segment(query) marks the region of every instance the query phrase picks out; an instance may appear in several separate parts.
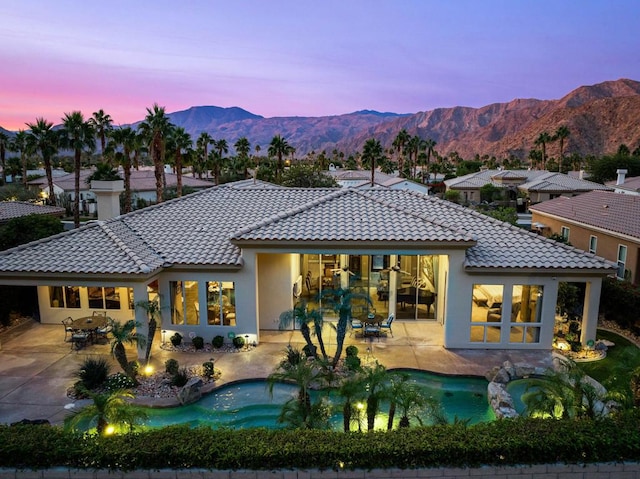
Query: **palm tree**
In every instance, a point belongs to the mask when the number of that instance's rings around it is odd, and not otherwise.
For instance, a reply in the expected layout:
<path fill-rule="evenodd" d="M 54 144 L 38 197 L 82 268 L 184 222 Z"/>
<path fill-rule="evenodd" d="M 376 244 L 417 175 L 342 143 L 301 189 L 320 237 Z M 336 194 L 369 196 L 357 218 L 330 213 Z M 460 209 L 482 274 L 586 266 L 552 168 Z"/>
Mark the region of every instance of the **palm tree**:
<path fill-rule="evenodd" d="M 547 160 L 546 151 L 546 145 L 554 139 L 552 137 L 547 131 L 540 133 L 540 134 L 533 144 L 541 146 L 542 154 L 542 162 L 543 170 L 547 169 L 546 168 L 546 158 Z"/>
<path fill-rule="evenodd" d="M 373 431 L 375 424 L 375 418 L 378 412 L 380 401 L 387 396 L 388 392 L 387 380 L 389 379 L 386 367 L 376 362 L 375 366 L 363 368 L 364 374 L 363 381 L 366 385 L 367 394 L 366 399 L 367 431 Z"/>
<path fill-rule="evenodd" d="M 208 170 L 206 167 L 208 160 L 208 149 L 209 145 L 213 144 L 214 140 L 211 135 L 206 132 L 201 132 L 196 142 L 196 146 L 199 152 L 198 159 L 199 160 L 198 171 L 199 178 L 202 179 L 202 170 L 206 171 L 206 176 L 208 180 Z M 193 173 L 195 177 L 195 167 Z"/>
<path fill-rule="evenodd" d="M 347 289 L 338 288 L 334 290 L 323 290 L 320 298 L 325 306 L 332 309 L 338 314 L 339 318 L 336 327 L 336 351 L 332 363 L 333 367 L 336 366 L 341 356 L 345 338 L 351 316 L 352 304 L 352 300 L 365 300 L 370 306 L 372 303 L 371 298 L 366 294 L 352 292 Z"/>
<path fill-rule="evenodd" d="M 419 414 L 426 409 L 433 411 L 438 411 L 441 406 L 437 400 L 427 395 L 423 388 L 410 381 L 410 376 L 405 373 L 401 373 L 392 375 L 388 393 L 390 404 L 389 415 L 387 429 L 391 430 L 393 426 L 394 418 L 397 409 L 399 409 L 401 417 L 398 425 L 401 429 L 410 427 L 410 416 L 415 416 L 422 426 L 423 424 Z"/>
<path fill-rule="evenodd" d="M 308 310 L 307 302 L 301 301 L 291 310 L 285 311 L 280 314 L 279 323 L 279 329 L 288 329 L 294 324 L 298 327 L 307 345 L 308 355 L 311 357 L 316 357 L 317 349 L 311 338 L 312 331 L 309 324 L 313 322 L 313 331 L 317 338 L 319 343 L 321 352 L 324 359 L 328 358 L 322 336 L 323 319 L 321 313 L 314 309 Z"/>
<path fill-rule="evenodd" d="M 6 162 L 5 164 L 6 156 L 6 150 L 9 149 L 9 136 L 4 133 L 5 132 L 0 131 L 0 164 L 2 168 L 2 176 L 3 184 L 6 184 L 7 179 L 6 176 Z"/>
<path fill-rule="evenodd" d="M 81 111 L 74 111 L 70 113 L 66 113 L 62 119 L 63 123 L 63 128 L 60 132 L 60 143 L 63 147 L 73 149 L 74 153 L 74 171 L 75 175 L 74 182 L 74 201 L 73 205 L 74 221 L 74 228 L 80 227 L 80 204 L 79 200 L 80 194 L 80 181 L 81 159 L 82 151 L 86 148 L 92 151 L 95 147 L 95 132 L 90 122 L 85 121 Z"/>
<path fill-rule="evenodd" d="M 361 375 L 354 375 L 344 379 L 341 384 L 338 390 L 338 394 L 343 400 L 343 405 L 342 409 L 343 415 L 343 428 L 344 432 L 350 432 L 350 428 L 353 416 L 353 404 L 360 400 L 363 400 L 365 384 Z M 358 423 L 361 418 L 358 417 Z"/>
<path fill-rule="evenodd" d="M 27 155 L 30 149 L 29 147 L 28 134 L 23 130 L 19 130 L 16 134 L 12 140 L 9 145 L 9 150 L 19 153 L 22 172 L 22 182 L 24 187 L 26 188 L 28 179 L 27 176 Z"/>
<path fill-rule="evenodd" d="M 211 170 L 214 176 L 216 185 L 219 185 L 220 181 L 221 173 L 225 163 L 223 158 L 222 158 L 217 150 L 214 150 L 209 153 L 207 165 L 207 170 Z"/>
<path fill-rule="evenodd" d="M 272 138 L 268 149 L 268 153 L 269 157 L 277 157 L 276 174 L 276 182 L 280 182 L 282 171 L 284 170 L 284 166 L 282 158 L 290 154 L 294 151 L 292 146 L 280 135 L 277 135 Z"/>
<path fill-rule="evenodd" d="M 561 165 L 563 160 L 564 146 L 564 142 L 570 135 L 570 131 L 567 126 L 563 125 L 556 130 L 554 135 L 553 140 L 559 140 L 560 160 Z"/>
<path fill-rule="evenodd" d="M 125 344 L 140 346 L 146 345 L 146 338 L 137 334 L 135 328 L 139 325 L 133 320 L 128 320 L 123 324 L 117 321 L 111 321 L 110 324 L 112 328 L 111 353 L 125 373 L 136 382 L 135 374 L 128 361 L 125 348 Z"/>
<path fill-rule="evenodd" d="M 121 158 L 120 163 L 123 169 L 124 177 L 124 213 L 131 212 L 131 153 L 136 149 L 137 136 L 134 130 L 130 127 L 123 127 L 109 131 L 109 141 L 107 145 L 107 152 L 116 151 L 120 144 L 123 148 L 123 152 L 119 157 Z"/>
<path fill-rule="evenodd" d="M 247 171 L 247 167 L 249 160 L 249 153 L 251 149 L 249 140 L 245 137 L 241 137 L 235 142 L 234 147 L 237 153 L 238 157 L 242 160 L 242 164 L 244 165 L 244 169 L 243 173 L 245 180 L 248 176 Z"/>
<path fill-rule="evenodd" d="M 40 151 L 44 163 L 49 191 L 49 203 L 56 207 L 56 199 L 54 191 L 52 172 L 52 166 L 51 162 L 52 158 L 58 150 L 58 133 L 53 129 L 53 124 L 40 116 L 35 123 L 26 123 L 30 130 L 29 137 L 29 143 L 32 148 Z"/>
<path fill-rule="evenodd" d="M 371 170 L 371 187 L 374 187 L 375 183 L 375 175 L 376 163 L 383 158 L 383 149 L 380 143 L 380 141 L 372 138 L 365 142 L 363 149 L 362 158 L 363 164 L 369 165 Z"/>
<path fill-rule="evenodd" d="M 88 391 L 84 391 L 93 401 L 93 403 L 67 416 L 64 421 L 64 428 L 67 430 L 72 430 L 83 424 L 96 424 L 96 430 L 99 435 L 106 435 L 108 425 L 119 426 L 127 426 L 131 432 L 136 425 L 149 418 L 144 408 L 133 405 L 128 401 L 134 397 L 130 392 L 122 390 L 115 390 L 103 393 L 95 393 Z"/>
<path fill-rule="evenodd" d="M 102 160 L 104 163 L 104 159 L 106 144 L 106 142 L 109 132 L 112 128 L 113 121 L 110 115 L 106 113 L 101 109 L 93 113 L 92 117 L 88 120 L 92 126 L 100 140 Z M 108 162 L 111 166 L 111 160 L 108 158 Z"/>
<path fill-rule="evenodd" d="M 192 148 L 193 144 L 190 134 L 186 132 L 184 128 L 180 127 L 175 127 L 170 130 L 170 137 L 174 152 L 177 185 L 176 188 L 177 197 L 182 197 L 182 181 L 183 155 Z"/>
<path fill-rule="evenodd" d="M 431 157 L 435 152 L 436 141 L 432 139 L 425 139 L 424 142 L 426 157 L 426 167 L 427 183 L 429 182 L 430 174 L 430 161 Z M 423 179 L 425 175 L 423 171 Z"/>
<path fill-rule="evenodd" d="M 407 129 L 402 129 L 397 135 L 393 142 L 393 146 L 398 155 L 398 167 L 400 176 L 402 176 L 403 172 L 404 161 L 405 145 L 409 142 L 410 136 L 406 130 Z"/>
<path fill-rule="evenodd" d="M 160 305 L 158 299 L 154 300 L 144 300 L 136 302 L 136 307 L 142 309 L 147 313 L 148 321 L 148 341 L 146 342 L 145 363 L 148 364 L 151 352 L 153 342 L 157 327 L 157 321 L 160 317 Z"/>
<path fill-rule="evenodd" d="M 144 134 L 149 146 L 149 151 L 151 155 L 154 166 L 154 173 L 156 181 L 156 192 L 157 204 L 162 202 L 164 164 L 166 140 L 171 124 L 165 113 L 165 108 L 159 106 L 156 102 L 151 108 L 147 108 L 147 114 L 144 121 L 138 127 Z"/>

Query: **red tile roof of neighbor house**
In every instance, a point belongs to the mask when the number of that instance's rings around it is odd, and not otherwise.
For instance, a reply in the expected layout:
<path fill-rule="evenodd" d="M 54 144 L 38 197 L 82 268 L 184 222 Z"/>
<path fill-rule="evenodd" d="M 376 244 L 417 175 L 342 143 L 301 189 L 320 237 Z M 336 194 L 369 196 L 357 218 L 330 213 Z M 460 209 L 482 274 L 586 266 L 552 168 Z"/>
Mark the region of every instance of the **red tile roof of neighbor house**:
<path fill-rule="evenodd" d="M 603 191 L 593 191 L 570 198 L 561 197 L 529 207 L 532 212 L 556 216 L 568 220 L 586 225 L 603 229 L 616 233 L 627 235 L 640 239 L 640 196 L 621 194 Z"/>

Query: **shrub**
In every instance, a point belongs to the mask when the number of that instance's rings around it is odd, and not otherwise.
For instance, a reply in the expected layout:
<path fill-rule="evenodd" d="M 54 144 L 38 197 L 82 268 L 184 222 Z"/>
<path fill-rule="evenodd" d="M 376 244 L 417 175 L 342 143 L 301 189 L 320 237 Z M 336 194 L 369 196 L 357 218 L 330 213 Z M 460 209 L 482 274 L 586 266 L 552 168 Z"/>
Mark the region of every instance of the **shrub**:
<path fill-rule="evenodd" d="M 245 341 L 243 337 L 239 336 L 237 336 L 233 338 L 233 345 L 237 348 L 235 349 L 240 349 L 245 345 Z"/>
<path fill-rule="evenodd" d="M 359 357 L 355 356 L 347 356 L 345 359 L 345 365 L 348 370 L 352 371 L 356 371 L 360 370 L 361 364 L 361 360 Z"/>
<path fill-rule="evenodd" d="M 183 387 L 188 382 L 189 378 L 188 370 L 185 368 L 181 368 L 172 376 L 171 381 L 171 386 Z"/>
<path fill-rule="evenodd" d="M 170 374 L 174 375 L 178 372 L 179 368 L 179 364 L 177 360 L 171 358 L 165 361 L 165 371 Z"/>
<path fill-rule="evenodd" d="M 622 327 L 626 329 L 631 329 L 638 323 L 640 323 L 640 287 L 627 281 L 623 281 L 613 278 L 605 278 L 602 283 L 602 288 L 600 304 L 600 310 L 608 320 L 614 321 Z"/>
<path fill-rule="evenodd" d="M 224 337 L 220 335 L 218 335 L 214 337 L 212 341 L 212 346 L 217 349 L 221 348 L 223 346 L 224 342 Z"/>
<path fill-rule="evenodd" d="M 199 336 L 197 336 L 192 339 L 192 343 L 195 349 L 198 350 L 203 349 L 204 345 L 204 341 L 203 337 Z"/>
<path fill-rule="evenodd" d="M 110 376 L 109 376 L 104 384 L 106 390 L 111 391 L 129 389 L 135 386 L 135 382 L 130 377 L 123 373 L 119 372 Z"/>
<path fill-rule="evenodd" d="M 177 332 L 171 336 L 170 339 L 171 342 L 174 347 L 178 346 L 181 344 L 182 340 L 182 335 L 179 333 Z"/>
<path fill-rule="evenodd" d="M 207 361 L 202 364 L 203 371 L 203 375 L 208 378 L 211 378 L 214 374 L 214 362 L 212 358 L 210 361 Z"/>
<path fill-rule="evenodd" d="M 106 359 L 101 357 L 95 358 L 90 357 L 84 360 L 80 368 L 76 373 L 76 376 L 83 387 L 89 390 L 95 389 L 102 385 L 106 381 L 110 371 L 110 366 Z"/>
<path fill-rule="evenodd" d="M 345 350 L 347 358 L 348 357 L 353 357 L 357 356 L 359 351 L 357 347 L 354 345 L 348 345 Z"/>

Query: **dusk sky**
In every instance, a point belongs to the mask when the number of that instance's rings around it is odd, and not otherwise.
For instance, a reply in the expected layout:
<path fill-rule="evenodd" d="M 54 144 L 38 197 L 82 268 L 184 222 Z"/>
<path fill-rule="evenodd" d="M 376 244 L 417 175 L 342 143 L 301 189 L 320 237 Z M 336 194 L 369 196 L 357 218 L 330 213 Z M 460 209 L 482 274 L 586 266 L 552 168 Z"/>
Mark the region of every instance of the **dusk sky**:
<path fill-rule="evenodd" d="M 199 105 L 236 106 L 266 117 L 338 115 L 364 109 L 409 113 L 459 105 L 477 107 L 518 98 L 558 99 L 577 87 L 622 78 L 640 80 L 640 2 L 636 0 L 502 0 L 430 0 L 218 1 L 111 0 L 106 2 L 59 0 L 3 0 L 0 4 L 0 126 L 14 131 L 41 116 L 57 124 L 64 113 L 79 109 L 87 117 L 100 108 L 112 116 L 115 125 L 144 119 L 146 108 L 156 102 L 171 112 Z"/>

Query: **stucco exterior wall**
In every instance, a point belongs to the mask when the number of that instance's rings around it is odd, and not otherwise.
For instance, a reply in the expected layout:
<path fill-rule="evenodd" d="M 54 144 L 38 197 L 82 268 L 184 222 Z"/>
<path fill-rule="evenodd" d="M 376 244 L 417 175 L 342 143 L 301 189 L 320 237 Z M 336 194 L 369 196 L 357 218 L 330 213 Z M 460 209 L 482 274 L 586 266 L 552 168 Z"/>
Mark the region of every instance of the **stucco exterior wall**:
<path fill-rule="evenodd" d="M 638 282 L 640 279 L 640 238 L 634 241 L 631 237 L 624 238 L 610 233 L 600 229 L 592 228 L 585 225 L 580 225 L 566 220 L 545 215 L 537 212 L 532 212 L 532 224 L 539 222 L 549 227 L 543 232 L 547 236 L 554 234 L 560 234 L 563 226 L 569 228 L 569 242 L 575 247 L 585 251 L 589 251 L 590 236 L 594 235 L 597 239 L 597 246 L 595 254 L 615 263 L 617 262 L 618 246 L 623 245 L 627 246 L 627 258 L 625 266 L 631 273 L 631 282 Z"/>

